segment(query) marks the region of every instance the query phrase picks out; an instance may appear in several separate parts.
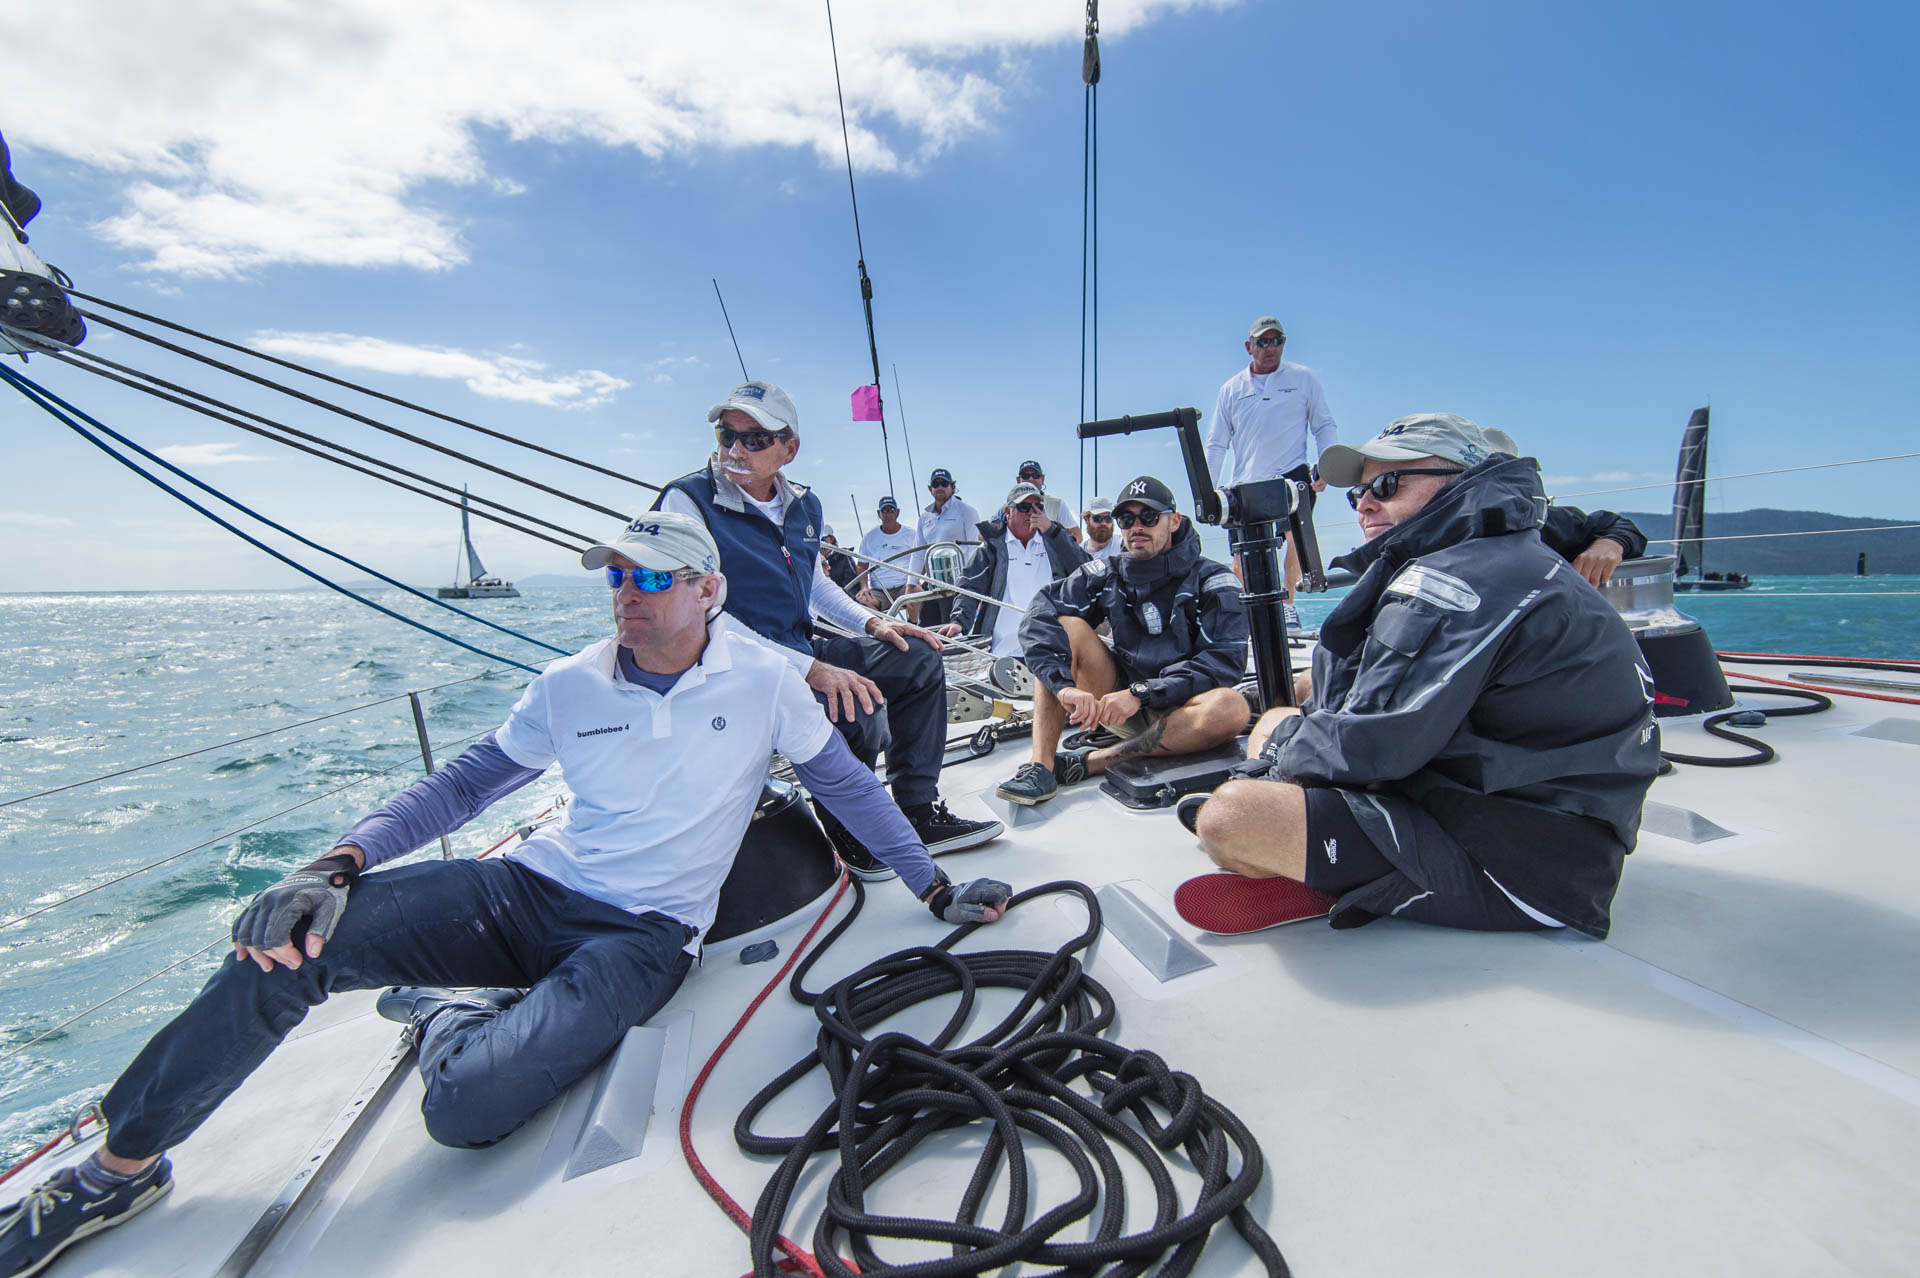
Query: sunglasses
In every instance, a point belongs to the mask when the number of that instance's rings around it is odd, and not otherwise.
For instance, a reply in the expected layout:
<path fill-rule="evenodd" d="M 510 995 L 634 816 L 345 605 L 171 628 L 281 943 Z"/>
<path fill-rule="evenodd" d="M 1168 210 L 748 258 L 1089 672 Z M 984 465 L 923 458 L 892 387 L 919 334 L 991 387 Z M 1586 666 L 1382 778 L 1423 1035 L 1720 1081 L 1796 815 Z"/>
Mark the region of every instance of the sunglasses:
<path fill-rule="evenodd" d="M 1043 510 L 1043 504 L 1037 501 L 1030 501 L 1016 505 L 1012 509 L 1029 516 L 1037 515 Z"/>
<path fill-rule="evenodd" d="M 1368 482 L 1349 488 L 1347 494 L 1350 505 L 1356 509 L 1363 496 L 1371 492 L 1377 500 L 1384 502 L 1393 498 L 1399 490 L 1401 476 L 1450 476 L 1464 473 L 1458 469 L 1415 468 L 1384 472 Z"/>
<path fill-rule="evenodd" d="M 638 567 L 626 569 L 610 565 L 604 569 L 609 589 L 618 591 L 625 580 L 630 579 L 636 590 L 646 593 L 660 593 L 671 589 L 676 579 L 682 575 L 682 570 L 657 570 Z"/>
<path fill-rule="evenodd" d="M 1158 525 L 1164 512 L 1153 510 L 1143 510 L 1139 511 L 1123 511 L 1115 514 L 1114 520 L 1122 530 L 1130 530 L 1137 524 L 1143 527 L 1152 528 Z"/>
<path fill-rule="evenodd" d="M 930 489 L 935 488 L 950 488 L 954 486 L 952 481 L 948 480 L 935 480 L 930 482 L 928 486 Z"/>
<path fill-rule="evenodd" d="M 1040 472 L 1030 470 L 1021 472 L 1017 476 L 1017 481 L 1022 482 L 1032 482 L 1042 480 L 1045 476 Z"/>
<path fill-rule="evenodd" d="M 1086 522 L 1096 524 L 1109 524 L 1113 522 L 1113 516 L 1102 514 L 1100 515 L 1090 515 L 1086 516 Z"/>
<path fill-rule="evenodd" d="M 1257 348 L 1268 349 L 1283 346 L 1284 338 L 1261 337 L 1254 340 L 1254 344 Z"/>
<path fill-rule="evenodd" d="M 788 436 L 784 431 L 778 433 L 761 430 L 738 432 L 726 427 L 718 427 L 716 432 L 720 448 L 724 450 L 731 448 L 735 442 L 743 443 L 748 451 L 758 453 L 787 440 Z"/>

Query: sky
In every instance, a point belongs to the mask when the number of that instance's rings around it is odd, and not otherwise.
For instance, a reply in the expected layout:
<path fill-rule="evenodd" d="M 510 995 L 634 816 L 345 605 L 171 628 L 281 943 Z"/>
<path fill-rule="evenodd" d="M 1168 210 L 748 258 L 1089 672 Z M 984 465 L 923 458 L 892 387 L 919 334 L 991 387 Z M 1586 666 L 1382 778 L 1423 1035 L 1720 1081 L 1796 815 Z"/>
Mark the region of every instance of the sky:
<path fill-rule="evenodd" d="M 1167 432 L 1106 443 L 1081 471 L 1082 4 L 1002 0 L 938 6 L 843 0 L 833 8 L 890 430 L 849 420 L 849 392 L 871 378 L 824 6 L 811 3 L 194 2 L 152 6 L 73 0 L 0 10 L 0 39 L 19 63 L 60 69 L 0 83 L 0 121 L 18 177 L 44 198 L 31 246 L 88 291 L 657 484 L 698 467 L 712 442 L 704 413 L 747 371 L 792 393 L 804 443 L 790 474 L 815 488 L 843 533 L 891 489 L 919 504 L 936 465 L 986 514 L 1030 457 L 1070 501 L 1154 472 L 1186 491 Z M 1909 66 L 1920 11 L 1892 5 L 1136 1 L 1101 6 L 1096 403 L 1100 416 L 1212 405 L 1256 315 L 1283 318 L 1289 359 L 1316 369 L 1347 443 L 1411 411 L 1455 411 L 1516 436 L 1560 499 L 1590 508 L 1666 509 L 1680 431 L 1694 407 L 1713 406 L 1712 474 L 1733 475 L 1912 452 L 1920 317 L 1920 196 Z M 302 578 L 189 510 L 0 387 L 0 591 L 278 587 Z M 451 578 L 457 518 L 443 507 L 38 357 L 23 371 L 175 464 L 305 535 L 418 585 Z M 188 362 L 96 324 L 84 347 L 598 537 L 614 519 Z M 1920 521 L 1913 459 L 1713 483 L 1708 511 L 1780 507 Z M 650 505 L 651 491 L 332 389 L 349 407 L 622 513 Z M 580 571 L 562 549 L 483 523 L 475 534 L 490 569 L 509 577 Z M 1317 520 L 1330 553 L 1358 536 L 1337 497 Z M 740 344 L 737 358 L 714 294 L 717 280 Z M 298 551 L 332 576 L 361 575 Z"/>

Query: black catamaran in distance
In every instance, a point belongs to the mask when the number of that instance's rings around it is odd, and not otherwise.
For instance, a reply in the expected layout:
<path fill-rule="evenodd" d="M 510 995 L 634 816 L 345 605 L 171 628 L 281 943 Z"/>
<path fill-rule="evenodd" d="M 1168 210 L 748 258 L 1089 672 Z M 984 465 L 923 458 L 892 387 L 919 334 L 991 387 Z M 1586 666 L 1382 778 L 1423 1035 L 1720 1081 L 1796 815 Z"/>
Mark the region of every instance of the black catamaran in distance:
<path fill-rule="evenodd" d="M 1752 583 L 1750 577 L 1740 572 L 1706 572 L 1704 566 L 1705 511 L 1704 502 L 1709 422 L 1709 407 L 1696 408 L 1685 430 L 1679 454 L 1673 503 L 1674 590 L 1722 591 L 1748 588 Z"/>
<path fill-rule="evenodd" d="M 517 598 L 521 594 L 511 582 L 488 575 L 472 540 L 466 490 L 463 486 L 461 508 L 461 535 L 460 548 L 456 553 L 455 584 L 436 588 L 437 597 L 444 599 Z"/>

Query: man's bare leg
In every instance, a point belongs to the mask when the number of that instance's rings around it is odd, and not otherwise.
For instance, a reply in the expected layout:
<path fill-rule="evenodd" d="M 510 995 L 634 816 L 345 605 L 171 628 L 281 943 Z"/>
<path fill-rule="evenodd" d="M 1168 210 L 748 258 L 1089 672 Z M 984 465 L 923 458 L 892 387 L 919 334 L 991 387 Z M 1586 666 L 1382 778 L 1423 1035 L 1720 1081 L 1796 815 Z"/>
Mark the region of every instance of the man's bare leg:
<path fill-rule="evenodd" d="M 1254 878 L 1284 877 L 1299 882 L 1305 882 L 1307 846 L 1306 839 L 1307 808 L 1303 789 L 1292 783 L 1257 779 L 1235 779 L 1220 787 L 1198 811 L 1196 830 L 1201 847 L 1220 868 Z"/>
<path fill-rule="evenodd" d="M 1063 617 L 1059 619 L 1069 639 L 1071 654 L 1071 672 L 1075 687 L 1099 698 L 1115 690 L 1118 673 L 1111 652 L 1092 627 L 1078 617 Z M 1032 761 L 1052 771 L 1059 741 L 1067 721 L 1066 709 L 1055 694 L 1036 681 L 1033 706 Z"/>
<path fill-rule="evenodd" d="M 1285 555 L 1283 573 L 1286 589 L 1286 596 L 1289 601 L 1294 599 L 1299 583 L 1303 574 L 1293 534 L 1289 531 L 1285 535 Z"/>
<path fill-rule="evenodd" d="M 1283 720 L 1301 713 L 1296 706 L 1277 706 L 1263 713 L 1248 736 L 1247 757 L 1251 759 L 1257 756 L 1267 740 Z M 1301 681 L 1296 676 L 1295 687 L 1297 695 L 1301 692 Z"/>
<path fill-rule="evenodd" d="M 1181 755 L 1199 752 L 1230 741 L 1247 726 L 1248 710 L 1245 698 L 1234 688 L 1216 688 L 1197 696 L 1136 737 L 1090 753 L 1086 761 L 1090 775 L 1104 774 L 1110 764 L 1130 758 Z"/>

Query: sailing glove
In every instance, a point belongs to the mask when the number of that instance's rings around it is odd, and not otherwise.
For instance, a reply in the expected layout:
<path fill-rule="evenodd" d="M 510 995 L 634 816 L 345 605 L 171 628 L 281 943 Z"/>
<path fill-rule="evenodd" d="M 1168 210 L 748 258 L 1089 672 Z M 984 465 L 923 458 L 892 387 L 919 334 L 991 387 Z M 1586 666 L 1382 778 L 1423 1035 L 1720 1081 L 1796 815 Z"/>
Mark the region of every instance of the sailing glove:
<path fill-rule="evenodd" d="M 250 950 L 265 951 L 293 944 L 295 931 L 305 922 L 304 935 L 330 940 L 346 904 L 350 887 L 361 872 L 350 854 L 336 853 L 318 860 L 259 893 L 234 922 L 233 942 Z"/>
<path fill-rule="evenodd" d="M 987 921 L 986 911 L 989 907 L 1003 914 L 1013 893 L 1010 885 L 985 877 L 957 887 L 943 878 L 925 900 L 935 918 L 951 924 L 981 923 Z"/>

